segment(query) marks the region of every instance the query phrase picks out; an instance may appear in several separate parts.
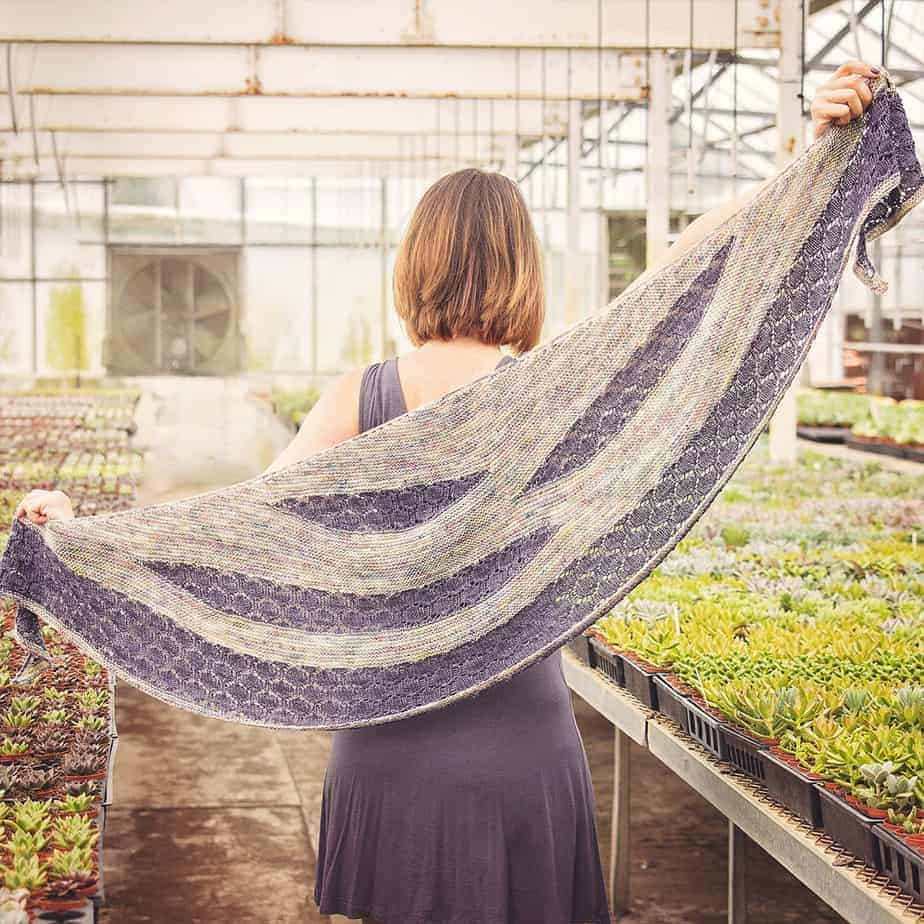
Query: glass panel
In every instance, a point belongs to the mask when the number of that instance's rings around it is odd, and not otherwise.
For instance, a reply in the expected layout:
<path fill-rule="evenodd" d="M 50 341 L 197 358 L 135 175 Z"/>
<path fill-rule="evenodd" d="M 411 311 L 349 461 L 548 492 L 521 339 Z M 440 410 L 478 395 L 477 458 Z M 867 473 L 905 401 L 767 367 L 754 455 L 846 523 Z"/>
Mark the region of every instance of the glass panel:
<path fill-rule="evenodd" d="M 103 279 L 105 275 L 105 250 L 102 245 L 101 226 L 102 191 L 96 185 L 87 187 L 89 192 L 78 192 L 83 188 L 77 184 L 68 184 L 67 193 L 58 184 L 36 184 L 36 239 L 37 261 L 36 270 L 38 278 L 50 281 L 87 278 Z M 90 209 L 84 218 L 81 202 Z"/>
<path fill-rule="evenodd" d="M 317 255 L 318 268 L 319 307 L 317 320 L 318 334 L 318 373 L 336 372 L 364 365 L 382 357 L 381 266 L 381 255 L 379 249 L 367 248 L 319 248 Z"/>
<path fill-rule="evenodd" d="M 37 288 L 39 332 L 39 369 L 42 374 L 58 375 L 79 372 L 97 376 L 103 372 L 102 347 L 105 325 L 105 283 L 63 281 L 54 283 L 38 283 Z"/>
<path fill-rule="evenodd" d="M 30 185 L 26 183 L 2 182 L 0 186 L 0 277 L 30 278 L 31 273 L 31 230 Z"/>
<path fill-rule="evenodd" d="M 183 177 L 179 183 L 180 239 L 183 243 L 239 244 L 241 240 L 241 182 L 238 178 L 222 177 Z"/>
<path fill-rule="evenodd" d="M 31 284 L 23 282 L 0 282 L 0 375 L 24 375 L 30 373 L 32 360 L 32 297 Z"/>
<path fill-rule="evenodd" d="M 110 241 L 122 243 L 178 243 L 180 231 L 177 210 L 178 187 L 175 178 L 119 178 L 112 183 L 110 206 Z"/>
<path fill-rule="evenodd" d="M 276 371 L 303 371 L 311 369 L 311 312 L 312 298 L 310 250 L 297 248 L 249 247 L 244 249 L 245 308 L 242 325 L 246 344 L 247 370 L 251 372 Z"/>
<path fill-rule="evenodd" d="M 246 181 L 247 243 L 274 243 L 309 244 L 313 241 L 311 191 L 311 180 L 302 178 L 274 179 L 258 179 L 250 178 Z"/>

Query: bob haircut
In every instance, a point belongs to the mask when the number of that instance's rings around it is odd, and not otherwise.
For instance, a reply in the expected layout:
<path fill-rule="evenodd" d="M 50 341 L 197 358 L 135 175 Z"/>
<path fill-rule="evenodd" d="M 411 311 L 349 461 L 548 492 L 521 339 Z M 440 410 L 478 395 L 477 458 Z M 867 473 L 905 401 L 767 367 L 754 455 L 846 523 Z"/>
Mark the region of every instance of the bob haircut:
<path fill-rule="evenodd" d="M 432 339 L 449 340 L 456 336 L 472 336 L 491 345 L 508 345 L 519 354 L 538 344 L 546 311 L 540 247 L 527 207 L 516 183 L 502 174 L 469 168 L 445 175 L 427 189 L 415 209 L 396 256 L 393 279 L 395 308 L 415 346 Z"/>

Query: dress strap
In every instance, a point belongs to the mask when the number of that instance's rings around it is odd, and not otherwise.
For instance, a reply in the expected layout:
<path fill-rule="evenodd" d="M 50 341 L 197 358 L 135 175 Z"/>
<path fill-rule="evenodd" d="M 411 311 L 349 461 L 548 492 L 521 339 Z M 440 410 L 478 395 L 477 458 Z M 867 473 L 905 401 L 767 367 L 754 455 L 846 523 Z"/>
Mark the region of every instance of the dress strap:
<path fill-rule="evenodd" d="M 359 422 L 360 432 L 376 427 L 390 419 L 406 412 L 406 406 L 397 373 L 396 356 L 388 359 L 370 364 L 365 369 L 361 378 L 359 394 Z"/>

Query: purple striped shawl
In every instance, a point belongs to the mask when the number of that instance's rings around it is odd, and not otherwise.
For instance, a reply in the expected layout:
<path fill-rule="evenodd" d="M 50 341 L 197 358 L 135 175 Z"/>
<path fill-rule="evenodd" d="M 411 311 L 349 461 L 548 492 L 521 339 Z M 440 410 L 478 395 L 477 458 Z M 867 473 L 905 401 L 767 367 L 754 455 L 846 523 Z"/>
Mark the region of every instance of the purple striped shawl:
<path fill-rule="evenodd" d="M 0 590 L 18 600 L 17 637 L 35 657 L 45 656 L 36 616 L 40 616 L 125 680 L 174 705 L 227 720 L 278 727 L 346 728 L 392 721 L 470 696 L 546 656 L 592 623 L 649 574 L 702 514 L 747 453 L 794 377 L 831 303 L 856 238 L 855 273 L 876 291 L 886 287 L 868 260 L 866 243 L 896 224 L 924 196 L 924 181 L 900 97 L 887 73 L 874 82 L 875 100 L 861 119 L 831 129 L 789 165 L 765 190 L 688 252 L 555 338 L 465 387 L 286 468 L 188 499 L 45 525 L 16 520 L 0 569 Z"/>

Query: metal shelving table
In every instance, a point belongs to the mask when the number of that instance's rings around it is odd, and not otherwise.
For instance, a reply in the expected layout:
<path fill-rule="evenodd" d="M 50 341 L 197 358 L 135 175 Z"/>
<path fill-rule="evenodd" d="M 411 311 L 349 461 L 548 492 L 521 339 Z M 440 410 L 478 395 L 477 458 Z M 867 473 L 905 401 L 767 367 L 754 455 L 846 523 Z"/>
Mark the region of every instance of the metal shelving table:
<path fill-rule="evenodd" d="M 614 781 L 611 860 L 609 882 L 612 907 L 618 914 L 629 910 L 629 752 L 631 741 L 641 745 L 727 817 L 729 828 L 729 850 L 728 919 L 731 924 L 745 924 L 747 917 L 746 887 L 747 877 L 743 849 L 746 837 L 759 845 L 850 924 L 923 924 L 924 911 L 886 879 L 838 847 L 823 833 L 813 829 L 770 799 L 761 786 L 725 763 L 719 762 L 665 717 L 651 711 L 601 673 L 584 665 L 567 646 L 562 655 L 565 678 L 571 689 L 614 725 Z"/>

